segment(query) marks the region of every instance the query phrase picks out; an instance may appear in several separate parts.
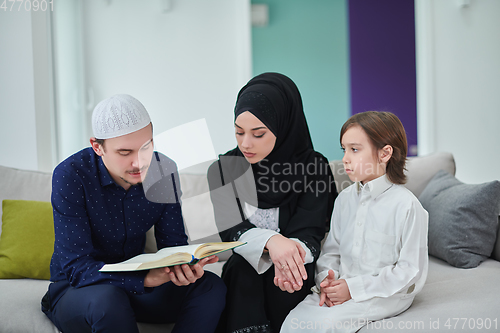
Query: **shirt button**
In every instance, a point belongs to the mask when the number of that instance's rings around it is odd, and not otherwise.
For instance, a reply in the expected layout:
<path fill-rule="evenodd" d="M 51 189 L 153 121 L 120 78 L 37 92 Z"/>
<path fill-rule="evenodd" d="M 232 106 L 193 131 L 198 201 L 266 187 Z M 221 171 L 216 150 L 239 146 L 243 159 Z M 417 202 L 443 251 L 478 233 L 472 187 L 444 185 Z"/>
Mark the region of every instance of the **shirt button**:
<path fill-rule="evenodd" d="M 356 242 L 355 245 L 358 246 L 359 246 L 359 242 Z"/>

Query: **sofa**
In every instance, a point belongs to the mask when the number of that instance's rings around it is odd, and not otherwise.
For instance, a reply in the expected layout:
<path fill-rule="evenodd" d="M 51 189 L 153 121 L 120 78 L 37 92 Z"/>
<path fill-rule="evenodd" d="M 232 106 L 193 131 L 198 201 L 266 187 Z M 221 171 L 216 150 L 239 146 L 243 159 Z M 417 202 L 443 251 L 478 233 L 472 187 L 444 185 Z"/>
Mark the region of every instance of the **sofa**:
<path fill-rule="evenodd" d="M 467 332 L 500 331 L 500 237 L 498 233 L 498 217 L 500 196 L 497 196 L 493 225 L 481 235 L 491 243 L 486 248 L 486 253 L 481 253 L 479 266 L 472 268 L 458 268 L 456 262 L 446 256 L 457 249 L 452 240 L 452 245 L 456 248 L 445 248 L 444 254 L 429 255 L 429 269 L 426 284 L 409 309 L 395 317 L 376 322 L 369 323 L 359 332 L 371 331 L 422 332 L 461 331 Z M 0 279 L 0 333 L 35 332 L 59 332 L 40 310 L 40 300 L 46 291 L 49 283 L 48 279 L 32 278 L 6 278 Z M 181 174 L 182 208 L 187 231 L 191 243 L 209 240 L 217 240 L 212 207 L 208 191 L 208 186 L 205 175 Z M 0 166 L 0 202 L 6 199 L 17 200 L 50 201 L 51 175 L 47 173 L 21 170 Z M 448 153 L 435 153 L 427 156 L 411 157 L 407 165 L 408 182 L 406 186 L 418 197 L 424 196 L 435 180 L 439 170 L 445 170 L 450 178 L 455 174 L 455 163 L 452 155 Z M 433 250 L 440 241 L 460 227 L 453 226 L 451 231 L 442 231 L 441 235 L 434 235 L 435 229 L 431 228 L 432 219 L 447 210 L 453 212 L 462 211 L 440 201 L 460 193 L 459 187 L 455 187 L 449 192 L 442 191 L 446 197 L 442 199 L 437 195 L 427 193 L 429 204 L 429 246 L 433 243 Z M 332 161 L 330 164 L 334 173 L 338 192 L 352 184 L 343 170 L 341 161 Z M 170 332 L 174 325 L 158 325 L 138 323 L 141 333 Z M 10 244 L 9 237 L 14 227 L 9 221 L 9 228 L 0 232 L 0 264 L 13 258 L 5 258 L 2 242 Z M 220 262 L 207 266 L 206 269 L 220 274 L 224 262 L 231 253 L 223 253 Z M 146 251 L 151 252 L 156 250 L 151 230 L 147 237 Z M 475 223 L 473 215 L 470 220 L 462 218 L 463 222 L 467 227 Z M 466 231 L 463 236 L 467 240 L 472 232 Z M 30 226 L 23 225 L 23 232 L 30 230 Z M 480 239 L 479 246 L 486 242 Z M 29 243 L 38 242 L 36 238 Z M 468 186 L 465 192 L 471 192 Z M 448 223 L 446 216 L 443 222 Z"/>

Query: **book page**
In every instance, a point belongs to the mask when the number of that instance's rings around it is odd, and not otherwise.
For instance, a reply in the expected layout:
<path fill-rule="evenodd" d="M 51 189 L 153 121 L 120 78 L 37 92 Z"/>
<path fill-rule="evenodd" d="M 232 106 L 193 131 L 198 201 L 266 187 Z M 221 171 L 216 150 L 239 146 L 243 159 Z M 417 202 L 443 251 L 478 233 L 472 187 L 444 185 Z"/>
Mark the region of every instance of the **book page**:
<path fill-rule="evenodd" d="M 155 253 L 142 254 L 123 262 L 123 264 L 136 263 L 143 263 L 160 260 L 173 254 L 182 252 L 186 252 L 192 255 L 200 244 L 195 245 L 188 245 L 171 247 L 167 247 L 162 249 Z"/>
<path fill-rule="evenodd" d="M 200 245 L 187 245 L 183 246 L 171 247 L 164 248 L 155 253 L 142 254 L 122 262 L 113 264 L 107 264 L 103 266 L 100 270 L 102 272 L 128 271 L 132 271 L 145 268 L 139 268 L 140 266 L 151 262 L 155 262 L 174 254 L 182 252 L 188 253 L 192 254 L 196 249 Z"/>
<path fill-rule="evenodd" d="M 244 243 L 236 241 L 234 242 L 215 242 L 202 244 L 198 247 L 194 253 L 194 255 L 197 259 L 201 259 L 205 257 L 219 253 L 224 251 L 230 249 L 243 245 Z"/>
<path fill-rule="evenodd" d="M 176 265 L 184 263 L 190 263 L 193 258 L 193 256 L 196 261 L 205 257 L 245 244 L 241 242 L 213 242 L 215 243 L 196 244 L 163 248 L 156 253 L 150 254 L 142 254 L 122 262 L 113 264 L 105 264 L 100 270 L 101 272 L 124 271 L 128 271 L 141 270 Z"/>

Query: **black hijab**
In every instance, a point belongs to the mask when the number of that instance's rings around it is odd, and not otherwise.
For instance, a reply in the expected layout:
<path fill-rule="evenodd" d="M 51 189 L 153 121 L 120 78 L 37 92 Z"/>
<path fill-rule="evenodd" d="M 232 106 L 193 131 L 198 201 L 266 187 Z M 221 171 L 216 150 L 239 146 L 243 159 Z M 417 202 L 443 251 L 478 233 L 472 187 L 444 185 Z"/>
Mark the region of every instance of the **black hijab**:
<path fill-rule="evenodd" d="M 328 165 L 326 159 L 320 154 L 314 151 L 310 134 L 303 110 L 302 100 L 298 89 L 292 80 L 286 76 L 278 73 L 265 73 L 252 78 L 239 92 L 234 112 L 236 119 L 241 113 L 248 111 L 258 118 L 276 137 L 276 142 L 274 148 L 266 158 L 259 162 L 251 165 L 253 172 L 257 189 L 258 208 L 269 208 L 282 206 L 289 202 L 294 195 L 298 195 L 297 191 L 291 190 L 290 186 L 295 183 L 295 188 L 304 188 L 307 178 L 311 179 L 310 168 L 316 166 L 316 171 L 324 175 L 331 170 L 317 170 L 318 165 L 323 166 Z M 244 156 L 238 147 L 228 152 L 223 156 Z"/>

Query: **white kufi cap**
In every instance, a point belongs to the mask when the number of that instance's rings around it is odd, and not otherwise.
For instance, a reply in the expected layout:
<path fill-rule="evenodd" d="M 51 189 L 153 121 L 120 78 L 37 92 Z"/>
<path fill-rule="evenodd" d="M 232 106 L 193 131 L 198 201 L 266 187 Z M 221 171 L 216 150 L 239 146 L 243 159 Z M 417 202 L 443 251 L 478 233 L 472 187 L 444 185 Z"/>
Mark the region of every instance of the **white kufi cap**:
<path fill-rule="evenodd" d="M 108 139 L 132 133 L 145 127 L 151 122 L 149 115 L 144 106 L 138 100 L 131 96 L 126 94 L 118 94 L 104 100 L 97 104 L 92 115 L 92 126 L 94 137 L 98 139 Z"/>

